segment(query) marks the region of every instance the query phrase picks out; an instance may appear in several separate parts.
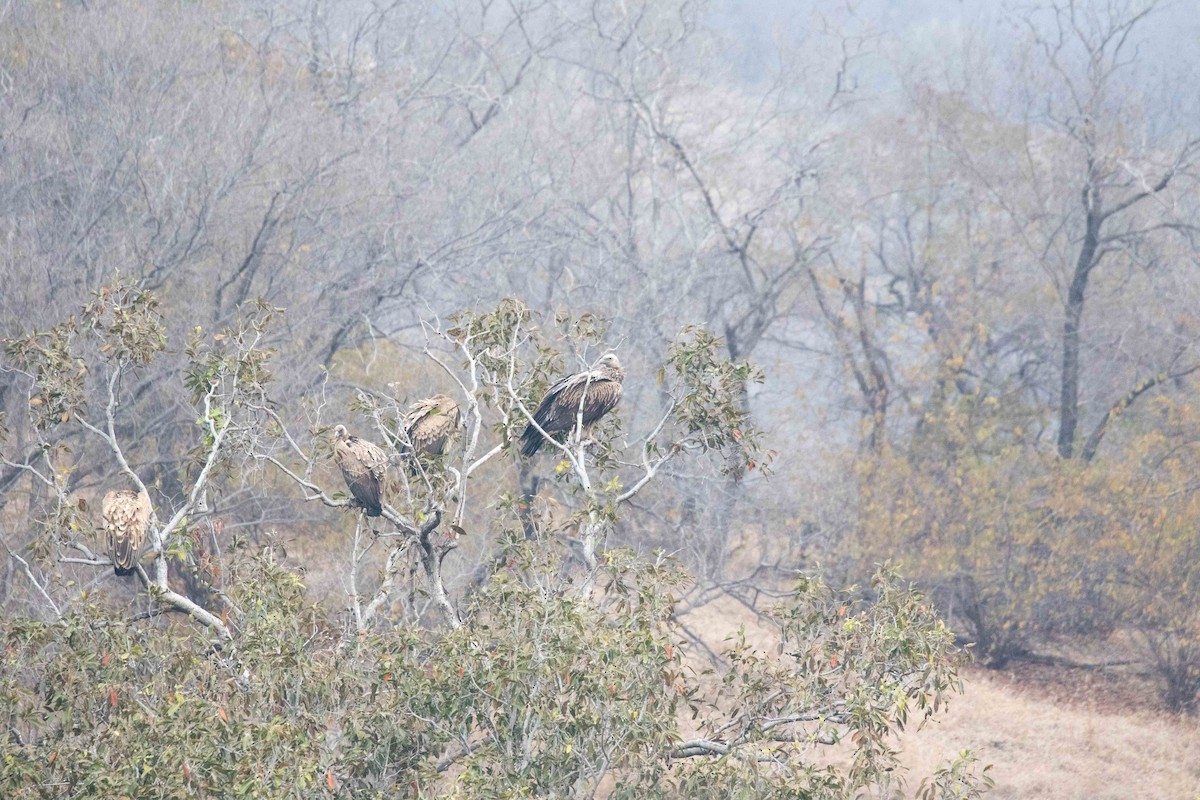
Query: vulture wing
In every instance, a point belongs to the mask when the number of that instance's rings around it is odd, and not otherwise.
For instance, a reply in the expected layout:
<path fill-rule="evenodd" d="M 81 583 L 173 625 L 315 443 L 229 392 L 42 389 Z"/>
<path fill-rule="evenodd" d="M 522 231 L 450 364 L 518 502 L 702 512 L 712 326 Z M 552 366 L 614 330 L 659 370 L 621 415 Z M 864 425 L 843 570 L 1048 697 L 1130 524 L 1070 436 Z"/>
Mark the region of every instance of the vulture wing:
<path fill-rule="evenodd" d="M 147 494 L 126 489 L 109 491 L 104 497 L 102 503 L 102 512 L 111 560 L 116 574 L 125 575 L 133 571 L 139 559 L 147 531 L 151 509 L 150 501 Z"/>
<path fill-rule="evenodd" d="M 415 455 L 435 456 L 443 455 L 450 438 L 458 429 L 460 417 L 458 405 L 449 396 L 437 395 L 426 400 L 420 401 L 412 405 L 405 421 L 405 433 Z"/>
<path fill-rule="evenodd" d="M 568 432 L 574 428 L 577 416 L 582 406 L 584 426 L 590 426 L 618 404 L 623 390 L 621 381 L 609 371 L 600 369 L 575 374 L 560 381 L 549 389 L 533 416 L 535 421 L 546 433 L 551 435 Z M 522 435 L 522 455 L 529 456 L 536 454 L 543 442 L 543 437 L 531 423 L 525 429 Z"/>
<path fill-rule="evenodd" d="M 383 450 L 374 444 L 355 436 L 348 436 L 337 441 L 335 445 L 335 457 L 353 497 L 366 512 L 368 517 L 377 517 L 381 515 L 382 487 L 386 472 L 387 457 Z"/>
<path fill-rule="evenodd" d="M 561 430 L 569 430 L 575 426 L 577 416 L 582 409 L 583 424 L 589 427 L 615 407 L 621 398 L 623 388 L 621 383 L 606 379 L 593 379 L 590 383 L 580 382 L 567 387 L 559 394 L 555 403 L 556 423 L 560 415 L 565 416 L 565 426 Z"/>

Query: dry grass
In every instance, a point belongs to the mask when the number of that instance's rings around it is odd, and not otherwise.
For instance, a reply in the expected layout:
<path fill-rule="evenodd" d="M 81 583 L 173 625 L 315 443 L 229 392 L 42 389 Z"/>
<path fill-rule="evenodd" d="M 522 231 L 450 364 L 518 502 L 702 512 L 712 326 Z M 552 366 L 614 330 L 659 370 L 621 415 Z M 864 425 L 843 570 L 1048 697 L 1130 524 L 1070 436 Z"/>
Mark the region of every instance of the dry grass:
<path fill-rule="evenodd" d="M 989 796 L 998 799 L 1114 800 L 1141 797 L 1200 800 L 1200 721 L 1137 708 L 1140 696 L 1143 708 L 1154 708 L 1153 685 L 1142 676 L 1116 671 L 1103 673 L 1042 665 L 1019 665 L 1013 669 L 999 672 L 970 667 L 965 674 L 965 695 L 956 698 L 938 721 L 906 732 L 899 742 L 914 784 L 964 748 L 970 748 L 990 770 L 997 786 Z M 748 641 L 764 649 L 771 646 L 771 634 L 747 609 L 730 600 L 719 600 L 689 612 L 682 622 L 702 636 L 708 647 L 720 652 L 725 635 L 746 624 Z M 697 668 L 706 660 L 698 646 L 689 648 Z"/>
<path fill-rule="evenodd" d="M 917 772 L 927 771 L 960 748 L 969 747 L 986 763 L 993 764 L 992 775 L 996 781 L 995 798 L 1113 798 L 1152 797 L 1194 800 L 1200 796 L 1200 722 L 1153 712 L 1107 712 L 1096 708 L 1094 703 L 1055 702 L 1047 696 L 1043 686 L 1029 690 L 1011 673 L 975 669 L 968 671 L 965 695 L 956 701 L 941 721 L 904 736 L 905 761 Z"/>

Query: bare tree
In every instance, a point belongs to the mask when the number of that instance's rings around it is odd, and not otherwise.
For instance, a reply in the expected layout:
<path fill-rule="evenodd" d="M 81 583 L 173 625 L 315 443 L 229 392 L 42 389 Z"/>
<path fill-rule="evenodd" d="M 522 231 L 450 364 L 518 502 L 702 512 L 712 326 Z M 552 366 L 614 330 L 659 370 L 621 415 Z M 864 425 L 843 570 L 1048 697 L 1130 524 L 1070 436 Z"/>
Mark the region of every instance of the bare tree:
<path fill-rule="evenodd" d="M 1063 321 L 1059 343 L 1057 451 L 1061 457 L 1092 459 L 1112 417 L 1148 390 L 1189 372 L 1196 364 L 1188 354 L 1190 337 L 1177 330 L 1155 330 L 1152 316 L 1140 310 L 1139 284 L 1170 280 L 1163 265 L 1173 260 L 1194 258 L 1196 233 L 1190 189 L 1195 183 L 1200 141 L 1188 127 L 1149 117 L 1145 111 L 1158 99 L 1138 91 L 1140 31 L 1157 4 L 1053 2 L 1023 15 L 1027 46 L 1020 55 L 1018 96 L 1022 125 L 1009 129 L 1018 139 L 1006 160 L 997 163 L 996 137 L 972 142 L 969 128 L 949 122 L 946 141 L 1014 225 L 1014 241 L 1031 261 L 1041 266 L 1059 296 Z M 1136 374 L 1142 364 L 1123 364 L 1122 374 L 1100 381 L 1110 364 L 1086 370 L 1085 353 L 1098 336 L 1088 336 L 1084 313 L 1096 291 L 1106 294 L 1105 305 L 1152 336 L 1179 343 L 1162 347 L 1159 341 L 1146 356 L 1151 374 Z M 1114 378 L 1127 382 L 1106 398 L 1098 391 Z M 1135 342 L 1128 331 L 1119 333 L 1122 351 Z M 1087 417 L 1089 404 L 1109 409 Z M 1106 272 L 1113 276 L 1097 288 L 1097 278 Z M 1086 398 L 1080 393 L 1090 382 L 1095 387 Z M 1089 421 L 1092 427 L 1085 437 L 1079 429 Z M 1157 110 L 1169 113 L 1169 98 Z M 1152 302 L 1163 303 L 1161 290 Z M 1109 345 L 1092 344 L 1097 352 Z"/>
<path fill-rule="evenodd" d="M 481 469 L 500 455 L 516 451 L 510 444 L 527 424 L 535 426 L 533 399 L 547 384 L 547 371 L 558 359 L 536 330 L 534 314 L 515 301 L 506 301 L 493 312 L 461 315 L 449 329 L 430 323 L 423 353 L 456 388 L 465 428 L 460 441 L 438 465 L 397 466 L 387 483 L 388 499 L 382 506 L 383 529 L 373 531 L 372 537 L 395 540 L 374 597 L 360 603 L 357 577 L 363 521 L 356 524 L 350 583 L 350 604 L 357 629 L 363 630 L 397 586 L 409 553 L 415 553 L 432 603 L 451 626 L 460 625 L 460 611 L 450 598 L 442 564 L 479 516 L 478 507 L 490 507 L 496 499 L 485 487 L 495 483 Z M 573 545 L 585 574 L 592 576 L 618 508 L 630 503 L 671 461 L 684 454 L 726 449 L 736 441 L 748 458 L 758 458 L 758 437 L 736 399 L 743 383 L 754 378 L 753 368 L 719 359 L 719 340 L 697 329 L 677 341 L 664 368 L 673 372 L 666 410 L 632 450 L 632 457 L 620 455 L 611 445 L 583 436 L 582 417 L 565 443 L 546 437 L 560 462 L 556 472 L 560 479 L 571 476 L 576 497 L 570 514 L 578 520 Z M 306 423 L 315 434 L 310 445 L 302 445 L 270 403 L 252 406 L 263 418 L 264 428 L 278 432 L 280 439 L 256 445 L 254 458 L 275 468 L 303 490 L 306 499 L 335 508 L 354 508 L 353 502 L 320 485 L 317 471 L 325 450 L 320 441 L 330 427 L 324 416 L 328 409 L 318 402 Z M 394 441 L 402 411 L 393 397 L 363 395 L 359 400 L 379 441 Z M 489 429 L 502 431 L 502 439 L 485 451 L 484 437 Z M 456 355 L 463 368 L 450 366 Z M 567 324 L 577 334 L 585 328 Z"/>

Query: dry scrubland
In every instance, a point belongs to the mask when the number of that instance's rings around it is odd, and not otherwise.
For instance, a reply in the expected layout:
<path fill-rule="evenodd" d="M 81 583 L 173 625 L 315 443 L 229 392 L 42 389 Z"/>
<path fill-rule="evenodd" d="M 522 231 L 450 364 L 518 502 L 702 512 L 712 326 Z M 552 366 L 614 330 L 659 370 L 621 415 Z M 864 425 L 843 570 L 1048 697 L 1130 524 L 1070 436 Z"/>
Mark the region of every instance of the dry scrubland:
<path fill-rule="evenodd" d="M 903 764 L 922 776 L 963 748 L 969 748 L 989 765 L 996 784 L 988 796 L 1002 800 L 1125 800 L 1136 797 L 1193 800 L 1200 796 L 1200 719 L 1152 710 L 1159 706 L 1155 688 L 1145 676 L 1125 666 L 1099 670 L 1016 662 L 1009 670 L 969 667 L 964 673 L 965 693 L 951 700 L 949 710 L 933 722 L 899 735 Z M 745 625 L 750 639 L 763 649 L 773 647 L 773 636 L 744 605 L 723 598 L 689 612 L 680 621 L 712 650 L 719 651 L 727 644 L 720 633 Z M 704 668 L 707 659 L 695 645 L 688 656 L 692 664 Z M 1078 653 L 1081 663 L 1100 655 L 1095 652 Z"/>
<path fill-rule="evenodd" d="M 1066 702 L 1055 698 L 1071 692 L 1077 676 L 1068 671 L 1057 672 L 1049 685 L 1028 686 L 1019 675 L 975 668 L 966 673 L 966 695 L 954 702 L 941 721 L 905 739 L 905 761 L 916 769 L 935 762 L 955 747 L 969 747 L 992 765 L 996 784 L 992 798 L 1053 798 L 1122 800 L 1136 796 L 1193 800 L 1200 794 L 1200 727 L 1195 719 L 1166 713 L 1105 710 L 1102 686 L 1088 702 Z M 1153 695 L 1145 696 L 1148 705 L 1153 703 Z"/>
<path fill-rule="evenodd" d="M 966 697 L 903 745 L 923 770 L 968 746 L 996 765 L 997 796 L 1196 796 L 1195 717 L 1200 705 L 1200 114 L 1200 24 L 1185 2 L 1162 0 L 695 0 L 227 0 L 169 4 L 0 1 L 0 797 L 53 784 L 65 797 L 170 794 L 294 797 L 283 764 L 330 795 L 392 796 L 414 784 L 533 795 L 568 784 L 579 794 L 624 780 L 635 798 L 671 779 L 685 797 L 884 794 L 894 789 L 890 730 L 955 684 L 954 633 L 975 643 Z M 527 460 L 511 449 L 550 387 L 615 350 L 625 370 L 621 403 L 591 431 Z M 787 596 L 781 627 L 793 649 L 729 656 L 727 685 L 681 672 L 670 595 L 678 596 L 688 630 L 719 637 L 746 618 L 733 597 L 760 602 L 768 589 Z M 374 539 L 360 524 L 330 453 L 338 424 L 407 460 Z M 157 513 L 145 533 L 143 571 L 115 582 L 97 507 L 106 490 L 144 487 Z M 404 431 L 411 402 L 451 393 L 465 426 L 448 454 L 418 458 Z M 679 746 L 677 727 L 688 690 L 720 694 L 704 734 L 717 738 Z M 809 741 L 813 719 L 829 723 L 812 758 L 843 758 L 828 775 L 804 760 L 760 761 L 758 747 Z M 942 776 L 938 799 L 973 796 L 967 757 Z"/>

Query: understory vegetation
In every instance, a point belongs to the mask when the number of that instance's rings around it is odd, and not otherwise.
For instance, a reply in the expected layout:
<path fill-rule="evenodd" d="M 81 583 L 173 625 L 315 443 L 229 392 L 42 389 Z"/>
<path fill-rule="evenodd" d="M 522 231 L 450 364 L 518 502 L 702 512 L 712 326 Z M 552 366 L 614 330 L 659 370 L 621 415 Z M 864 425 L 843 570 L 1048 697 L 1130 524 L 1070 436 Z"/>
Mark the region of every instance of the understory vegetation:
<path fill-rule="evenodd" d="M 306 427 L 289 424 L 294 413 L 272 400 L 271 351 L 263 347 L 283 313 L 260 303 L 243 311 L 237 325 L 210 335 L 195 329 L 182 353 L 172 352 L 153 294 L 115 281 L 77 316 L 9 344 L 8 355 L 29 378 L 33 430 L 41 441 L 37 461 L 21 466 L 36 487 L 32 518 L 41 530 L 22 563 L 40 599 L 41 614 L 7 619 L 0 703 L 7 729 L 0 743 L 4 796 L 236 796 L 253 797 L 441 795 L 790 796 L 835 797 L 902 784 L 894 735 L 940 711 L 961 686 L 953 636 L 924 596 L 884 569 L 866 587 L 832 590 L 817 574 L 794 573 L 769 612 L 778 645 L 764 652 L 733 630 L 719 675 L 684 663 L 686 641 L 673 621 L 676 602 L 693 584 L 672 558 L 602 545 L 624 510 L 670 461 L 724 450 L 724 470 L 745 471 L 770 459 L 740 400 L 747 383 L 760 377 L 752 367 L 719 357 L 719 340 L 698 329 L 684 330 L 663 367 L 664 417 L 641 439 L 639 464 L 613 448 L 613 425 L 599 441 L 573 437 L 557 444 L 556 482 L 567 488 L 570 535 L 532 511 L 537 496 L 498 492 L 497 462 L 514 460 L 513 440 L 560 357 L 530 311 L 511 300 L 487 314 L 463 314 L 444 332 L 432 332 L 425 353 L 462 390 L 466 430 L 444 459 L 412 462 L 389 481 L 378 523 L 320 475 L 330 436 L 321 405 L 309 407 Z M 101 532 L 86 498 L 66 489 L 73 450 L 50 439 L 71 426 L 88 432 L 134 485 L 145 486 L 117 433 L 126 374 L 178 356 L 194 410 L 195 444 L 183 470 L 187 500 L 169 516 L 163 508 L 152 518 L 147 552 L 135 571 L 149 605 L 139 615 L 83 587 L 86 572 L 108 567 Z M 330 620 L 274 538 L 233 537 L 219 555 L 206 497 L 272 479 L 289 484 L 296 499 L 340 510 L 339 542 L 354 549 L 345 574 L 350 625 Z M 923 784 L 929 796 L 954 796 L 987 784 L 966 752 Z M 448 588 L 445 564 L 464 539 L 487 536 L 487 559 L 467 583 Z M 358 424 L 379 434 L 394 430 L 395 403 L 360 393 Z M 565 343 L 582 350 L 600 337 L 603 327 L 561 319 Z M 377 543 L 389 549 L 381 567 L 372 570 L 362 556 Z M 192 625 L 162 624 L 170 611 L 192 618 Z M 498 433 L 500 442 L 484 453 L 480 438 Z"/>

